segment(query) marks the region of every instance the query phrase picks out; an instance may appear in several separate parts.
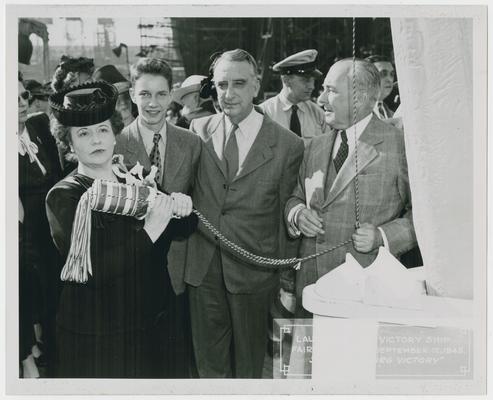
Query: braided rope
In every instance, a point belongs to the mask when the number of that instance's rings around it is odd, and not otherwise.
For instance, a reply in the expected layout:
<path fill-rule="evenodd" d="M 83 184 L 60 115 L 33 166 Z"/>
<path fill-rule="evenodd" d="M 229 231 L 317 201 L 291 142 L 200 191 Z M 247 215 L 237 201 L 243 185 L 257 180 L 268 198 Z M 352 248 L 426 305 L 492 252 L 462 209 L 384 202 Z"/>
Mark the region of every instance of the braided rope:
<path fill-rule="evenodd" d="M 217 239 L 223 243 L 234 252 L 248 260 L 262 266 L 272 266 L 278 268 L 284 266 L 292 266 L 319 257 L 336 249 L 351 243 L 353 239 L 349 239 L 331 247 L 310 255 L 300 258 L 295 257 L 283 259 L 272 258 L 260 256 L 252 253 L 228 239 L 202 214 L 197 210 L 193 208 L 193 212 L 210 232 L 214 234 Z M 352 78 L 353 106 L 353 127 L 356 123 L 357 103 L 356 78 L 356 20 L 353 16 L 352 23 L 352 67 L 353 71 Z M 359 172 L 358 163 L 357 140 L 356 130 L 354 137 L 355 143 L 355 208 L 356 228 L 360 228 L 360 221 L 359 191 L 358 176 Z"/>
<path fill-rule="evenodd" d="M 299 263 L 307 261 L 321 256 L 336 249 L 352 242 L 352 239 L 347 240 L 336 245 L 313 254 L 300 258 L 295 257 L 283 259 L 272 258 L 260 256 L 250 252 L 242 247 L 234 243 L 223 235 L 204 215 L 194 208 L 192 212 L 193 212 L 210 232 L 214 234 L 217 238 L 219 240 L 236 253 L 250 261 L 262 266 L 272 266 L 276 267 L 289 266 L 293 266 Z"/>
<path fill-rule="evenodd" d="M 353 126 L 355 126 L 356 122 L 357 105 L 356 78 L 356 20 L 353 16 L 352 21 L 352 46 L 353 66 L 352 64 L 353 72 L 352 76 L 353 92 Z M 360 217 L 359 194 L 359 184 L 358 177 L 359 173 L 358 162 L 357 139 L 356 126 L 355 129 L 354 139 L 355 145 L 355 183 L 354 187 L 355 193 L 355 209 L 356 229 L 360 228 Z"/>

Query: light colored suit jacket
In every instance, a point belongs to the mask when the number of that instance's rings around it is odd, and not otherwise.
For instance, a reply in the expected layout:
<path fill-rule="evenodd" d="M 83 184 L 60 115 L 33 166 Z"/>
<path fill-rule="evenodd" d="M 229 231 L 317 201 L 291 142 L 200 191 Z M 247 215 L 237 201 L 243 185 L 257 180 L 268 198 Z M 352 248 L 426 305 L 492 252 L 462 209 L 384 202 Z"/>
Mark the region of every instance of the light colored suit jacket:
<path fill-rule="evenodd" d="M 203 147 L 197 177 L 192 196 L 195 206 L 229 239 L 253 253 L 270 257 L 283 257 L 288 246 L 289 237 L 283 219 L 284 205 L 296 183 L 296 177 L 302 158 L 304 146 L 302 140 L 264 115 L 262 126 L 243 164 L 241 172 L 229 183 L 225 166 L 215 152 L 211 138 L 214 133 L 224 129 L 224 118 L 222 113 L 212 116 L 193 120 L 190 129 L 198 134 L 203 142 Z M 185 280 L 191 286 L 200 286 L 205 276 L 217 246 L 221 246 L 221 254 L 224 278 L 227 289 L 233 293 L 252 293 L 277 285 L 279 275 L 272 269 L 258 267 L 240 259 L 221 243 L 200 222 L 198 229 L 189 239 Z"/>
<path fill-rule="evenodd" d="M 357 151 L 359 175 L 358 174 L 360 223 L 370 223 L 383 229 L 388 240 L 391 253 L 397 256 L 415 247 L 417 243 L 412 220 L 411 197 L 408 178 L 403 132 L 373 116 L 359 138 Z M 302 237 L 300 251 L 302 257 L 333 246 L 350 239 L 355 230 L 355 158 L 354 151 L 339 172 L 330 190 L 326 188 L 316 189 L 310 201 L 310 207 L 318 212 L 323 221 L 325 233 L 314 238 Z M 290 210 L 298 204 L 306 204 L 305 178 L 312 178 L 317 171 L 321 171 L 325 181 L 335 139 L 337 133 L 333 131 L 313 139 L 306 151 L 299 173 L 297 185 L 286 205 L 285 212 L 286 219 Z M 297 294 L 301 295 L 302 287 L 315 282 L 320 277 L 344 262 L 346 252 L 350 252 L 363 266 L 367 266 L 376 258 L 377 250 L 365 254 L 357 252 L 351 243 L 303 264 L 297 276 Z"/>
<path fill-rule="evenodd" d="M 166 143 L 164 173 L 159 184 L 162 189 L 168 193 L 177 192 L 191 194 L 192 189 L 196 174 L 201 151 L 201 142 L 198 137 L 189 131 L 175 126 L 167 122 L 166 131 L 167 138 Z M 124 164 L 130 169 L 138 162 L 149 172 L 151 163 L 138 129 L 137 118 L 118 135 L 114 153 L 124 155 Z M 178 294 L 184 291 L 185 285 L 183 280 L 185 261 L 186 241 L 173 241 L 168 254 L 168 269 L 174 290 Z"/>

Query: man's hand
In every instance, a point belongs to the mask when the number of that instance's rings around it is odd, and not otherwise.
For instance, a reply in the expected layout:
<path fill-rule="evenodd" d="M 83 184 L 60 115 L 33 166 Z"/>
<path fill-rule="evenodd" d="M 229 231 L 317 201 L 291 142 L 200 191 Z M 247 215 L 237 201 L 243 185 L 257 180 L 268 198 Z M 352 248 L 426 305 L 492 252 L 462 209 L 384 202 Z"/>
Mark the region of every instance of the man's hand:
<path fill-rule="evenodd" d="M 383 244 L 383 239 L 380 232 L 377 227 L 373 225 L 368 223 L 364 223 L 356 231 L 352 236 L 354 246 L 357 251 L 363 253 L 367 253 L 377 248 Z"/>
<path fill-rule="evenodd" d="M 318 234 L 324 234 L 323 225 L 323 220 L 319 217 L 317 211 L 306 208 L 302 208 L 298 214 L 296 223 L 300 231 L 307 237 L 314 237 Z"/>
<path fill-rule="evenodd" d="M 180 218 L 188 216 L 192 211 L 193 206 L 191 197 L 187 195 L 180 193 L 173 192 L 170 196 L 173 201 L 172 204 L 172 212 L 175 217 Z"/>

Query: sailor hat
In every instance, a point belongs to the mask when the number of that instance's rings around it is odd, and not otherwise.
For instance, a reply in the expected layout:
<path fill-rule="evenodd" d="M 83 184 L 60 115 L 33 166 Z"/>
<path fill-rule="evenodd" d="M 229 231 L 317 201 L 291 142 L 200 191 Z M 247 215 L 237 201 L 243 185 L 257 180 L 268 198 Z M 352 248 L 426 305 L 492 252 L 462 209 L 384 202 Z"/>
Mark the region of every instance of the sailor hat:
<path fill-rule="evenodd" d="M 317 78 L 323 75 L 317 68 L 316 61 L 318 53 L 316 49 L 308 49 L 289 56 L 283 60 L 279 62 L 273 66 L 273 71 L 280 73 L 282 75 L 290 75 L 294 74 L 299 75 L 308 75 Z"/>

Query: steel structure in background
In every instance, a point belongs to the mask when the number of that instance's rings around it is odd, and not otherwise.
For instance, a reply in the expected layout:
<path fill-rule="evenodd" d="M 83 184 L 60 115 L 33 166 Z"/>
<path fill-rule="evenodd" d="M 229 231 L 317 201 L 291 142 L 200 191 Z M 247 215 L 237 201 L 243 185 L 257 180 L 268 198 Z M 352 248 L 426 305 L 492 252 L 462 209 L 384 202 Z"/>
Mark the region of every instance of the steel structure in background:
<path fill-rule="evenodd" d="M 97 21 L 96 44 L 97 47 L 94 50 L 94 58 L 101 62 L 101 64 L 105 64 L 111 61 L 111 53 L 116 44 L 116 38 L 114 22 L 113 18 L 98 18 Z"/>
<path fill-rule="evenodd" d="M 28 65 L 30 64 L 33 47 L 29 37 L 32 33 L 38 36 L 42 39 L 43 45 L 43 54 L 42 58 L 43 70 L 43 77 L 48 80 L 51 75 L 49 57 L 49 36 L 47 26 L 47 24 L 52 22 L 50 18 L 41 19 L 37 19 L 20 18 L 18 24 L 18 44 L 19 48 L 18 51 L 19 59 L 18 61 L 24 64 Z"/>
<path fill-rule="evenodd" d="M 175 40 L 173 25 L 170 18 L 141 18 L 138 25 L 140 40 L 140 51 L 134 56 L 139 57 L 155 57 L 162 58 L 169 62 L 173 70 L 173 81 L 183 81 L 186 77 L 181 56 Z"/>
<path fill-rule="evenodd" d="M 319 53 L 319 69 L 325 72 L 336 60 L 351 56 L 352 52 L 352 18 L 289 18 L 171 18 L 171 25 L 178 50 L 182 57 L 186 75 L 197 74 L 207 74 L 210 63 L 210 56 L 216 52 L 240 47 L 252 53 L 259 63 L 261 82 L 261 98 L 263 92 L 278 92 L 280 87 L 279 79 L 273 79 L 270 68 L 274 63 L 291 54 L 309 48 L 317 49 Z M 356 23 L 356 51 L 358 58 L 377 53 L 392 57 L 393 53 L 389 18 L 357 18 Z"/>

